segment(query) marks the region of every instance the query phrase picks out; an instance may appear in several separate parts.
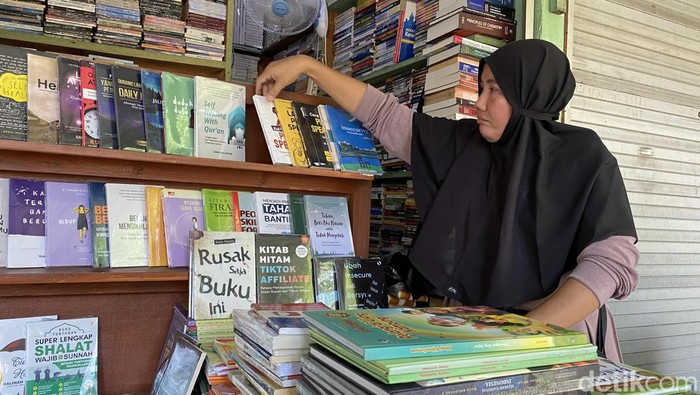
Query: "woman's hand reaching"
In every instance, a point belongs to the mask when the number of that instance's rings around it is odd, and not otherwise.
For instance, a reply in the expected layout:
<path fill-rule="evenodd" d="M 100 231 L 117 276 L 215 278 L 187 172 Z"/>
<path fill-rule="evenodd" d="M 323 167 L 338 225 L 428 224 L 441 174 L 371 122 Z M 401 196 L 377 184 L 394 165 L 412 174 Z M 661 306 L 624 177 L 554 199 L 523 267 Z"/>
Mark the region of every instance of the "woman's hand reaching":
<path fill-rule="evenodd" d="M 305 55 L 294 56 L 271 62 L 259 76 L 256 80 L 256 94 L 266 96 L 269 102 L 275 98 L 284 88 L 293 83 L 303 74 L 305 74 L 312 63 L 317 61 Z"/>

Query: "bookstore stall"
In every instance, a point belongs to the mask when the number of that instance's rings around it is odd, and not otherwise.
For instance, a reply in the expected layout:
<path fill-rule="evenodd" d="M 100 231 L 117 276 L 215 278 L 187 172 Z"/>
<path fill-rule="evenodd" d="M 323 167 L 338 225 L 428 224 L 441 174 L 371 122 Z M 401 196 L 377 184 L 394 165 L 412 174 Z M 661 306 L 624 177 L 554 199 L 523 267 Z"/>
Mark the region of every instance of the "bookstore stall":
<path fill-rule="evenodd" d="M 255 78 L 267 62 L 302 53 L 397 97 L 400 103 L 432 116 L 456 120 L 476 117 L 479 60 L 519 37 L 514 0 L 325 1 L 127 0 L 0 0 L 0 394 L 313 394 L 540 393 L 642 391 L 673 394 L 692 390 L 696 382 L 601 359 L 585 334 L 486 306 L 443 306 L 440 298 L 407 287 L 406 257 L 419 223 L 409 165 L 387 152 L 369 131 L 303 76 L 272 101 L 255 94 Z"/>

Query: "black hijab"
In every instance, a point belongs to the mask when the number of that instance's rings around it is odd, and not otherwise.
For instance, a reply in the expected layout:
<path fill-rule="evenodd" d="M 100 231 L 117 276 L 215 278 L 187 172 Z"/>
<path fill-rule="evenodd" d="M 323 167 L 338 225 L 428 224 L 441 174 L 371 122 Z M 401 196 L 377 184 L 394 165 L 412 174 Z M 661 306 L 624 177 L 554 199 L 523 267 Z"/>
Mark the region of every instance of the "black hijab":
<path fill-rule="evenodd" d="M 487 63 L 513 111 L 502 137 L 497 143 L 489 143 L 482 138 L 475 120 L 452 121 L 416 113 L 413 118 L 412 167 L 416 201 L 421 220 L 421 226 L 409 256 L 413 264 L 439 291 L 466 304 L 507 307 L 546 296 L 556 289 L 561 275 L 575 267 L 577 255 L 588 245 L 615 235 L 637 236 L 624 184 L 616 161 L 593 131 L 555 121 L 573 95 L 575 84 L 566 56 L 553 44 L 540 40 L 522 40 L 508 44 L 481 61 L 480 72 Z"/>

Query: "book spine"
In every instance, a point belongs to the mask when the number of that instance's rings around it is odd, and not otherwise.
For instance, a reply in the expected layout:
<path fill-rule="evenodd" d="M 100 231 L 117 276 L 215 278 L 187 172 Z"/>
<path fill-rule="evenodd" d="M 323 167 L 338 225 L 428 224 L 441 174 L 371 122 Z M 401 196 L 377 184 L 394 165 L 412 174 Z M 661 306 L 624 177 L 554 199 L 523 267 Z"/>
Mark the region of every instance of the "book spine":
<path fill-rule="evenodd" d="M 416 3 L 410 0 L 403 0 L 401 5 L 402 9 L 399 16 L 399 25 L 397 29 L 397 34 L 393 59 L 394 63 L 398 63 L 407 59 L 412 58 L 414 54 L 413 49 L 415 43 L 416 29 Z"/>
<path fill-rule="evenodd" d="M 461 12 L 459 20 L 459 28 L 456 33 L 472 34 L 475 33 L 486 34 L 495 37 L 509 40 L 511 41 L 515 40 L 515 24 L 493 18 L 473 14 L 466 12 Z"/>

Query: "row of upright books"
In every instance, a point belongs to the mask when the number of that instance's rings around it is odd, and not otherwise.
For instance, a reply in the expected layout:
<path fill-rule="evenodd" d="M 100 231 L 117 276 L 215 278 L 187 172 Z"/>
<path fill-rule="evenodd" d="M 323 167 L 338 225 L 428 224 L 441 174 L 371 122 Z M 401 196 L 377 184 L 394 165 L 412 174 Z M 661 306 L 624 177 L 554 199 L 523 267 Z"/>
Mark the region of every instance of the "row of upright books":
<path fill-rule="evenodd" d="M 13 84 L 14 94 L 0 98 L 3 106 L 0 110 L 0 138 L 25 141 L 160 153 L 241 161 L 245 161 L 245 86 L 204 77 L 187 77 L 172 73 L 141 69 L 132 65 L 30 50 L 22 48 L 0 45 L 0 52 L 8 61 L 0 66 L 0 73 L 4 76 L 16 75 L 25 77 L 24 83 Z"/>

